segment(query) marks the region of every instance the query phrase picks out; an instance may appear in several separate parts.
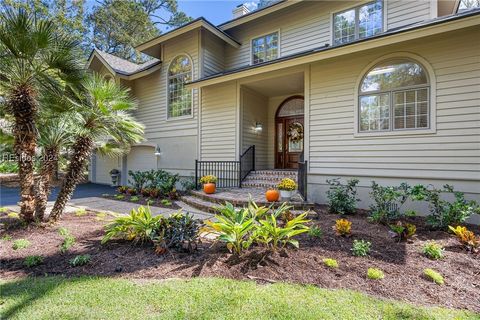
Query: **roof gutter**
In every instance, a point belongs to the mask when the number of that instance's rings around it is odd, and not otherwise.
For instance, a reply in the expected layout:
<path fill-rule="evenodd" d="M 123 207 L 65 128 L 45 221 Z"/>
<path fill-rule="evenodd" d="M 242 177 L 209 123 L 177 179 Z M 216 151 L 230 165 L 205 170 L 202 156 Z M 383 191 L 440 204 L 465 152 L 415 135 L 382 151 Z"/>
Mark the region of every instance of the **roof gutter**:
<path fill-rule="evenodd" d="M 300 53 L 284 57 L 254 66 L 249 65 L 238 69 L 228 71 L 214 75 L 188 83 L 186 87 L 195 88 L 199 88 L 220 83 L 267 72 L 314 62 L 327 59 L 393 44 L 461 29 L 480 25 L 480 9 L 461 16 L 454 16 L 441 20 L 432 22 L 428 24 L 416 25 L 406 28 L 387 32 L 371 38 L 359 40 L 351 43 L 338 46 L 324 46 Z"/>

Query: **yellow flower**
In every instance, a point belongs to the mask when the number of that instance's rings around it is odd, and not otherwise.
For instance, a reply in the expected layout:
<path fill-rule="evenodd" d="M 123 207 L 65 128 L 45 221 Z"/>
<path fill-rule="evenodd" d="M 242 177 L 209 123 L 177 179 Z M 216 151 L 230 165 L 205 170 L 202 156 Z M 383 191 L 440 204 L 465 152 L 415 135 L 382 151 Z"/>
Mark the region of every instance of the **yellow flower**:
<path fill-rule="evenodd" d="M 297 186 L 297 184 L 292 179 L 286 178 L 285 178 L 277 186 L 279 190 L 290 191 L 296 190 Z"/>
<path fill-rule="evenodd" d="M 201 177 L 200 182 L 200 183 L 204 184 L 211 183 L 216 183 L 217 181 L 217 177 L 213 175 L 208 175 Z"/>

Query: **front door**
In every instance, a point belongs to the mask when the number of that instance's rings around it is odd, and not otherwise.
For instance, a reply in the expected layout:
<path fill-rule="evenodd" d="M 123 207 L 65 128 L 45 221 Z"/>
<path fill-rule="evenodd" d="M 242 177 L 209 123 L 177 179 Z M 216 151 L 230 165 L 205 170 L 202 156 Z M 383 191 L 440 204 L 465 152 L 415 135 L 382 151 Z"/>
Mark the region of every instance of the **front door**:
<path fill-rule="evenodd" d="M 276 126 L 275 167 L 278 169 L 298 169 L 298 164 L 304 145 L 304 127 L 303 104 L 303 97 L 296 96 L 288 99 L 282 103 L 277 113 L 275 122 Z"/>

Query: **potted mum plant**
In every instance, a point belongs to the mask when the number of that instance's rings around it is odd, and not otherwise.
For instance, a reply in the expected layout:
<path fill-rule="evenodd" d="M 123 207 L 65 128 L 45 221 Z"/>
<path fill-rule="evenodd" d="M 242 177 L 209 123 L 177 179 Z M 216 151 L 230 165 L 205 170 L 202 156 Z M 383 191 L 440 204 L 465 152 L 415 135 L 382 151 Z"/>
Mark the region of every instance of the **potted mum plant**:
<path fill-rule="evenodd" d="M 284 200 L 288 201 L 292 197 L 293 191 L 297 189 L 297 185 L 296 182 L 291 179 L 287 178 L 284 178 L 277 186 L 280 191 L 280 193 L 282 200 Z"/>
<path fill-rule="evenodd" d="M 201 176 L 200 183 L 204 184 L 203 185 L 203 191 L 207 194 L 211 194 L 215 193 L 216 189 L 216 185 L 215 184 L 217 181 L 217 177 L 213 175 L 207 175 L 202 177 Z"/>

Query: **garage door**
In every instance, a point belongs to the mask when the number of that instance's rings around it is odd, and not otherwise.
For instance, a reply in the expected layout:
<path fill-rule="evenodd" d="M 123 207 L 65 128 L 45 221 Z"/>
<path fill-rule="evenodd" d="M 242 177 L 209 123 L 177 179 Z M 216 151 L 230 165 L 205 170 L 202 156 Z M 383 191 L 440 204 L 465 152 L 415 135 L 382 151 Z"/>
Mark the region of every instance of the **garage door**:
<path fill-rule="evenodd" d="M 112 157 L 97 155 L 96 158 L 96 173 L 95 182 L 101 184 L 111 184 L 111 180 L 110 171 L 114 169 L 120 170 L 120 162 L 118 157 Z"/>
<path fill-rule="evenodd" d="M 155 154 L 154 156 L 155 149 L 154 147 L 136 146 L 131 149 L 127 157 L 127 175 L 129 170 L 136 171 L 147 171 L 153 169 L 157 169 L 157 160 Z"/>

